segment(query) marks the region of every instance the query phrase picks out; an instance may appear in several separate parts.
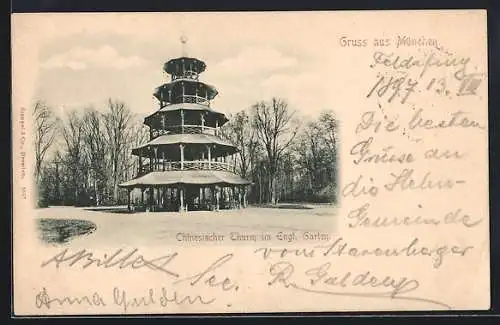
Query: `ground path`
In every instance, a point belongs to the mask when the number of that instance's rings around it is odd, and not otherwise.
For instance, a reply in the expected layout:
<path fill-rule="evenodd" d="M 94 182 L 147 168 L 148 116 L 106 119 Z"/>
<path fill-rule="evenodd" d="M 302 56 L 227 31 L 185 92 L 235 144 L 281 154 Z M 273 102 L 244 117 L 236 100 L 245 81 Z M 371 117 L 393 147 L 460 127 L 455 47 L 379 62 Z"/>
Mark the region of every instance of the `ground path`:
<path fill-rule="evenodd" d="M 68 207 L 51 207 L 37 210 L 37 220 L 57 219 L 81 220 L 95 225 L 96 229 L 90 234 L 74 237 L 71 241 L 72 245 L 97 246 L 117 245 L 138 246 L 179 244 L 178 234 L 211 234 L 229 236 L 233 233 L 244 235 L 252 235 L 269 234 L 275 243 L 280 244 L 276 237 L 278 233 L 295 233 L 298 241 L 303 237 L 304 232 L 317 233 L 334 233 L 336 222 L 336 209 L 330 205 L 309 205 L 303 206 L 292 206 L 284 205 L 280 208 L 250 207 L 239 210 L 223 210 L 218 212 L 200 211 L 194 211 L 185 213 L 171 212 L 149 212 L 127 213 L 125 207 L 101 208 L 96 209 Z M 250 242 L 225 240 L 221 242 L 204 242 L 204 244 L 221 245 L 248 245 Z M 193 245 L 198 243 L 189 243 Z"/>

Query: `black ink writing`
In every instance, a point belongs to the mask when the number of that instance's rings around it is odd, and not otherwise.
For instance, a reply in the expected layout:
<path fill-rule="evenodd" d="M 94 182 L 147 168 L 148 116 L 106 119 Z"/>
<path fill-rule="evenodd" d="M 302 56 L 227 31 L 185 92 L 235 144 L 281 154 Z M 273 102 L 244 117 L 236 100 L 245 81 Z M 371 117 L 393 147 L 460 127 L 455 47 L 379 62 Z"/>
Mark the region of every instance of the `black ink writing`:
<path fill-rule="evenodd" d="M 95 306 L 107 306 L 100 294 L 96 292 L 89 296 L 74 297 L 66 296 L 55 298 L 51 298 L 47 291 L 44 287 L 35 297 L 35 303 L 36 307 L 40 309 L 44 307 L 50 309 L 55 303 L 59 307 L 67 305 L 86 305 L 90 307 Z"/>
<path fill-rule="evenodd" d="M 407 74 L 400 77 L 379 75 L 378 79 L 368 93 L 366 97 L 370 98 L 374 93 L 380 98 L 384 97 L 388 92 L 388 98 L 387 102 L 391 103 L 397 96 L 402 97 L 401 104 L 404 104 L 407 100 L 411 93 L 413 93 L 418 83 L 415 79 L 409 78 Z"/>
<path fill-rule="evenodd" d="M 348 219 L 354 221 L 347 224 L 351 228 L 377 228 L 384 227 L 407 226 L 429 225 L 433 226 L 455 224 L 459 224 L 469 228 L 476 226 L 482 222 L 482 219 L 475 219 L 468 215 L 462 212 L 460 208 L 452 212 L 448 212 L 441 217 L 425 217 L 421 215 L 405 216 L 395 216 L 391 217 L 385 216 L 377 216 L 373 217 L 369 216 L 369 212 L 370 204 L 365 202 L 362 206 L 352 210 L 347 215 Z"/>
<path fill-rule="evenodd" d="M 179 254 L 175 253 L 149 259 L 144 258 L 142 254 L 137 254 L 139 250 L 136 248 L 127 253 L 126 253 L 120 248 L 110 255 L 106 254 L 99 258 L 94 256 L 94 254 L 84 249 L 72 254 L 68 252 L 67 248 L 45 261 L 41 265 L 42 268 L 55 263 L 56 268 L 58 268 L 62 265 L 69 267 L 79 266 L 83 269 L 93 266 L 100 268 L 115 268 L 124 269 L 128 268 L 135 269 L 147 268 L 153 270 L 162 272 L 170 276 L 177 278 L 178 274 L 166 268 L 166 266 Z"/>
<path fill-rule="evenodd" d="M 366 298 L 378 298 L 383 299 L 416 301 L 451 309 L 449 305 L 439 301 L 417 296 L 410 296 L 407 294 L 418 290 L 420 283 L 415 279 L 404 277 L 394 277 L 387 275 L 378 276 L 369 271 L 358 273 L 351 272 L 335 275 L 330 273 L 332 264 L 328 262 L 306 270 L 301 275 L 297 275 L 296 268 L 293 264 L 287 261 L 281 261 L 271 265 L 269 271 L 271 278 L 267 285 L 271 286 L 279 284 L 286 288 L 292 288 L 304 292 L 323 295 Z M 374 289 L 366 293 L 366 289 Z M 297 282 L 305 282 L 303 285 Z M 337 290 L 331 289 L 339 287 Z"/>
<path fill-rule="evenodd" d="M 461 111 L 457 111 L 451 114 L 450 118 L 445 120 L 441 120 L 437 121 L 423 117 L 423 109 L 419 108 L 421 109 L 416 110 L 409 122 L 408 127 L 413 130 L 415 129 L 432 130 L 438 129 L 457 128 L 475 128 L 484 129 L 484 126 L 479 123 L 479 122 L 469 119 L 465 116 L 466 112 Z"/>
<path fill-rule="evenodd" d="M 372 145 L 374 138 L 370 136 L 369 138 L 361 141 L 355 144 L 351 149 L 350 154 L 357 157 L 352 162 L 357 165 L 363 163 L 398 163 L 400 164 L 411 163 L 415 161 L 413 154 L 409 152 L 394 152 L 394 146 L 385 146 L 380 150 L 376 152 L 372 152 Z"/>
<path fill-rule="evenodd" d="M 373 178 L 369 178 L 371 184 L 361 184 L 364 179 L 364 175 L 360 175 L 355 181 L 349 182 L 344 186 L 341 193 L 343 197 L 351 197 L 355 198 L 368 195 L 372 197 L 376 197 L 378 193 L 378 187 L 373 184 Z"/>
<path fill-rule="evenodd" d="M 225 277 L 221 280 L 216 276 L 215 271 L 220 270 L 221 267 L 228 262 L 233 258 L 233 254 L 231 253 L 225 255 L 218 259 L 207 267 L 207 268 L 200 272 L 188 277 L 180 279 L 174 282 L 174 284 L 185 282 L 189 281 L 190 286 L 195 286 L 200 283 L 202 283 L 210 287 L 216 287 L 220 288 L 224 291 L 236 291 L 240 288 L 235 282 L 228 277 Z"/>
<path fill-rule="evenodd" d="M 122 307 L 124 312 L 128 311 L 132 308 L 147 307 L 153 305 L 159 304 L 163 307 L 167 307 L 171 303 L 177 305 L 190 304 L 188 305 L 199 304 L 203 304 L 205 305 L 213 303 L 216 299 L 215 298 L 207 299 L 199 295 L 192 296 L 179 294 L 177 291 L 170 292 L 163 286 L 158 294 L 153 288 L 148 289 L 147 294 L 143 296 L 130 298 L 126 290 L 115 287 L 113 290 L 113 300 L 114 304 Z"/>
<path fill-rule="evenodd" d="M 313 248 L 304 249 L 296 248 L 297 249 L 277 248 L 259 248 L 254 251 L 255 254 L 262 254 L 262 258 L 265 260 L 276 258 L 282 259 L 287 258 L 301 258 L 312 259 L 317 256 L 332 257 L 340 257 L 344 256 L 348 257 L 357 258 L 368 256 L 383 258 L 400 257 L 418 257 L 427 256 L 431 258 L 433 263 L 433 268 L 439 268 L 443 262 L 445 256 L 464 256 L 475 247 L 471 246 L 455 245 L 439 245 L 429 246 L 420 243 L 420 239 L 416 237 L 412 239 L 410 243 L 399 246 L 385 247 L 358 247 L 349 243 L 341 237 L 337 237 L 330 243 L 323 245 L 318 245 Z"/>
<path fill-rule="evenodd" d="M 432 178 L 432 172 L 426 172 L 423 177 L 416 177 L 413 169 L 403 169 L 399 174 L 391 173 L 389 174 L 393 179 L 389 182 L 384 185 L 384 188 L 388 191 L 393 191 L 398 190 L 402 191 L 411 190 L 437 190 L 450 189 L 454 188 L 457 184 L 460 185 L 465 183 L 465 180 L 454 180 L 450 178 L 438 179 L 437 180 Z"/>
<path fill-rule="evenodd" d="M 399 124 L 394 120 L 389 120 L 385 119 L 384 121 L 378 121 L 375 117 L 375 111 L 369 111 L 361 114 L 361 120 L 356 127 L 356 133 L 360 133 L 362 131 L 366 130 L 370 130 L 376 133 L 382 130 L 387 132 L 391 132 L 395 131 L 399 129 Z"/>

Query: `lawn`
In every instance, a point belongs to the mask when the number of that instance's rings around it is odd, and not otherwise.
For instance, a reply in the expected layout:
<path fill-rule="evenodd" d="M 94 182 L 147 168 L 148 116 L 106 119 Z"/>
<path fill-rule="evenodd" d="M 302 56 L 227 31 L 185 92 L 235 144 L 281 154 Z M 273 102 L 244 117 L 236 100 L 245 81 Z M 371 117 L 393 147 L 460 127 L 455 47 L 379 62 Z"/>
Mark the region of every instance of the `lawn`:
<path fill-rule="evenodd" d="M 274 238 L 278 232 L 295 233 L 299 239 L 303 232 L 331 232 L 335 230 L 336 218 L 336 209 L 330 205 L 316 205 L 306 204 L 296 205 L 285 204 L 278 206 L 252 206 L 239 210 L 223 210 L 218 212 L 198 211 L 181 213 L 175 212 L 145 212 L 127 213 L 126 207 L 77 208 L 73 207 L 51 207 L 37 210 L 37 218 L 39 237 L 46 243 L 52 245 L 60 245 L 69 242 L 86 246 L 121 245 L 158 245 L 179 243 L 176 237 L 178 233 L 201 234 L 213 233 L 227 236 L 231 233 L 250 234 L 268 234 Z M 250 244 L 247 242 L 223 241 L 208 244 Z"/>

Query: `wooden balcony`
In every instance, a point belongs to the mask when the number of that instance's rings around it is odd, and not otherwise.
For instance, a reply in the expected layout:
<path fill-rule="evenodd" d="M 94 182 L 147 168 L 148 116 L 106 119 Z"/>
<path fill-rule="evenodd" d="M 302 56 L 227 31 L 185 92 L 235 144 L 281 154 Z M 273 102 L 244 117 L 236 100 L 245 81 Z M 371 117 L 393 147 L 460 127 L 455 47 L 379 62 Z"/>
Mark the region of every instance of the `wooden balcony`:
<path fill-rule="evenodd" d="M 191 103 L 204 105 L 210 107 L 210 100 L 205 97 L 203 97 L 195 95 L 183 95 L 176 97 L 173 101 L 173 103 Z"/>
<path fill-rule="evenodd" d="M 191 70 L 186 70 L 182 72 L 184 73 L 178 74 L 172 74 L 171 79 L 172 81 L 180 79 L 186 79 L 195 80 L 199 80 L 199 73 L 195 71 Z"/>
<path fill-rule="evenodd" d="M 156 129 L 152 130 L 151 135 L 152 139 L 162 135 L 169 134 L 204 134 L 216 136 L 218 135 L 218 128 L 198 125 L 169 125 L 164 127 L 166 129 Z"/>
<path fill-rule="evenodd" d="M 226 171 L 236 173 L 236 168 L 233 164 L 224 162 L 211 161 L 205 160 L 198 160 L 194 161 L 184 161 L 166 162 L 168 161 L 144 165 L 138 171 L 138 177 L 152 171 L 172 171 L 195 170 L 203 170 Z"/>

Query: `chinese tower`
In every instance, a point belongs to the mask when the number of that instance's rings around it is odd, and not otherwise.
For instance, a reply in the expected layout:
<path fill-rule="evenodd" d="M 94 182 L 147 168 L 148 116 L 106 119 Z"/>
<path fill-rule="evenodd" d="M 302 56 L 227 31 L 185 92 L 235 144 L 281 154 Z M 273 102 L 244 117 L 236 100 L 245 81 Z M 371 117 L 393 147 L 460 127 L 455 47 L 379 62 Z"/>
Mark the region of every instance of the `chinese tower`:
<path fill-rule="evenodd" d="M 141 146 L 133 149 L 132 154 L 138 157 L 139 166 L 136 177 L 119 185 L 128 191 L 128 210 L 165 211 L 182 211 L 231 209 L 245 207 L 247 203 L 247 186 L 251 183 L 237 174 L 232 158 L 238 151 L 237 147 L 220 137 L 220 129 L 228 120 L 225 115 L 211 108 L 210 101 L 219 94 L 216 88 L 201 81 L 199 76 L 207 68 L 203 61 L 183 55 L 182 57 L 172 59 L 165 63 L 163 69 L 170 77 L 170 81 L 155 89 L 154 96 L 159 102 L 160 109 L 145 118 L 144 124 L 149 127 L 150 140 Z M 134 189 L 140 190 L 140 196 L 132 201 L 131 195 Z M 186 39 L 181 36 L 181 42 L 185 45 Z"/>

